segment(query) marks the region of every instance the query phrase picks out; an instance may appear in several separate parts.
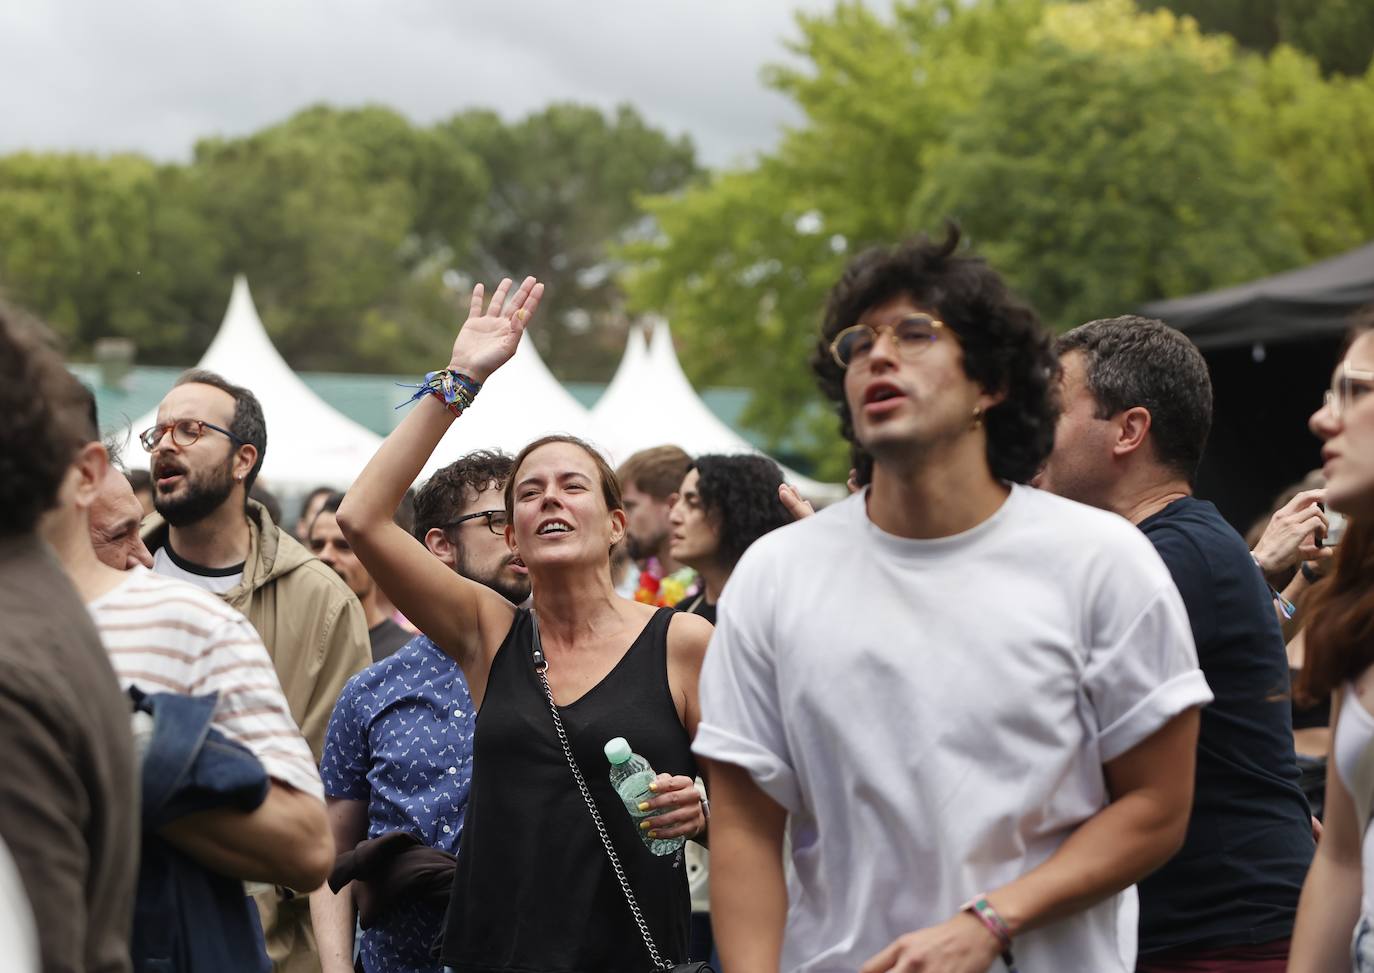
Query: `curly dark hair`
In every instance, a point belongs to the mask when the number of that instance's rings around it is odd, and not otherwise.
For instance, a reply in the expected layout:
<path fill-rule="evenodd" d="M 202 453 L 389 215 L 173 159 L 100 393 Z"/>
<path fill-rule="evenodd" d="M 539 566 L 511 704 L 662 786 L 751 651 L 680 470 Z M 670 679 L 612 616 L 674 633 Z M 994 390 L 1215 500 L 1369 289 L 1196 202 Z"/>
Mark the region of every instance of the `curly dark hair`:
<path fill-rule="evenodd" d="M 1051 451 L 1059 409 L 1056 382 L 1058 367 L 1050 334 L 1031 307 L 1013 294 L 999 275 L 979 256 L 956 252 L 961 237 L 958 227 L 950 222 L 944 240 L 938 243 L 924 235 L 896 246 L 869 249 L 852 260 L 830 294 L 811 364 L 822 392 L 836 404 L 844 437 L 856 447 L 853 460 L 863 483 L 872 464 L 855 437 L 853 423 L 844 392 L 844 371 L 832 358 L 828 347 L 839 331 L 857 322 L 866 311 L 902 295 L 935 312 L 959 340 L 965 375 L 991 393 L 1002 392 L 1005 398 L 986 412 L 987 456 L 991 474 L 1004 481 L 1026 483 L 1036 474 Z"/>
<path fill-rule="evenodd" d="M 415 492 L 412 535 L 423 542 L 430 528 L 443 528 L 451 522 L 465 503 L 493 484 L 503 487 L 513 471 L 513 458 L 503 452 L 490 450 L 479 450 L 467 454 L 436 472 Z"/>
<path fill-rule="evenodd" d="M 89 413 L 83 387 L 65 367 L 45 328 L 8 305 L 0 305 L 0 536 L 13 536 L 33 531 L 40 516 L 55 503 L 58 490 L 77 450 L 88 441 Z"/>
<path fill-rule="evenodd" d="M 1096 418 L 1105 419 L 1131 408 L 1145 407 L 1151 415 L 1150 436 L 1158 462 L 1193 483 L 1212 424 L 1213 394 L 1208 367 L 1201 353 L 1185 335 L 1158 320 L 1132 315 L 1088 322 L 1065 333 L 1055 343 L 1059 357 L 1075 351 L 1084 355 L 1088 388 L 1097 404 Z"/>
<path fill-rule="evenodd" d="M 698 471 L 697 491 L 705 511 L 719 526 L 718 558 L 732 569 L 749 546 L 765 534 L 794 520 L 779 498 L 778 488 L 785 481 L 779 466 L 769 458 L 758 455 L 729 455 L 707 454 L 697 458 L 690 468 Z"/>

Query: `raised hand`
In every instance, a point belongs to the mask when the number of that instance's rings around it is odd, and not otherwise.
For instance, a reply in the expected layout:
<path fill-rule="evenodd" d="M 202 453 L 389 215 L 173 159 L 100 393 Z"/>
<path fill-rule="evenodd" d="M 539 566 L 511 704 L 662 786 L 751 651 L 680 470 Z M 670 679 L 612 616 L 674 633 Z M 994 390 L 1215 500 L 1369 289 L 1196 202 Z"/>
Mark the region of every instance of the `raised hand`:
<path fill-rule="evenodd" d="M 486 305 L 483 284 L 474 285 L 469 314 L 455 339 L 449 368 L 468 375 L 480 383 L 515 354 L 520 338 L 537 308 L 545 286 L 528 276 L 507 302 L 513 280 L 504 278 Z"/>

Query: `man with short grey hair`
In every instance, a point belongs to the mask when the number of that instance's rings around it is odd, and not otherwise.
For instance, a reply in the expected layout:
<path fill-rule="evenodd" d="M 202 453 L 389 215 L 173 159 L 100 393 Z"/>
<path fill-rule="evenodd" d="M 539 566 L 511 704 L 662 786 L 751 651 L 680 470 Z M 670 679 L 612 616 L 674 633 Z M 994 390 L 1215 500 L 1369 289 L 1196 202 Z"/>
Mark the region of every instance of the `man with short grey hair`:
<path fill-rule="evenodd" d="M 1206 969 L 1274 973 L 1284 970 L 1301 884 L 1314 851 L 1308 806 L 1300 788 L 1292 738 L 1286 653 L 1264 581 L 1244 542 L 1211 503 L 1193 497 L 1193 481 L 1211 425 L 1212 389 L 1205 360 L 1185 336 L 1159 321 L 1130 316 L 1090 322 L 1059 337 L 1056 349 L 1061 361 L 1062 409 L 1051 456 L 1036 482 L 1045 490 L 1123 515 L 1143 531 L 1166 563 L 1185 602 L 1202 670 L 1216 700 L 1202 712 L 1192 813 L 1184 846 L 1166 865 L 1140 883 L 1140 973 Z"/>

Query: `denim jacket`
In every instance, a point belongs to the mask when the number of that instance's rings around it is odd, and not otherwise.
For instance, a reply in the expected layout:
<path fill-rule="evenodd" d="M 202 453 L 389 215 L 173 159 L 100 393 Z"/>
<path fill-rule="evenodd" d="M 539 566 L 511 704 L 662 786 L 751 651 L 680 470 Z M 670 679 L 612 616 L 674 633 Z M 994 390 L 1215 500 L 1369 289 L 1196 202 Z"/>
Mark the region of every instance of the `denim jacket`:
<path fill-rule="evenodd" d="M 132 955 L 135 973 L 266 973 L 270 969 L 257 912 L 239 880 L 223 876 L 195 862 L 156 834 L 160 828 L 188 814 L 218 808 L 252 811 L 264 801 L 270 785 L 264 769 L 252 754 L 210 727 L 217 696 L 187 696 L 162 693 L 145 695 L 135 688 L 129 690 L 135 710 L 152 715 L 152 730 L 142 757 L 141 782 L 143 839 L 134 922 Z"/>

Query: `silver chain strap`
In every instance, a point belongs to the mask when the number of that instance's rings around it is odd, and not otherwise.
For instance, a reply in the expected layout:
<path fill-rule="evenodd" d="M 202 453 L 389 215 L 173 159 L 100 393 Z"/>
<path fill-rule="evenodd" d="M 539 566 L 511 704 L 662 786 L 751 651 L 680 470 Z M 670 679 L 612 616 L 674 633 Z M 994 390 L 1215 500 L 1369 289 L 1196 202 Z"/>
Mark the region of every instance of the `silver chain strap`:
<path fill-rule="evenodd" d="M 534 647 L 535 669 L 550 707 L 556 731 L 569 767 L 584 801 L 594 821 L 597 831 L 655 969 L 671 971 L 675 965 L 664 961 L 657 949 L 600 815 L 571 750 L 555 700 L 545 674 L 548 667 L 547 659 L 543 654 L 538 632 L 538 623 L 531 611 L 531 620 L 534 627 Z"/>

